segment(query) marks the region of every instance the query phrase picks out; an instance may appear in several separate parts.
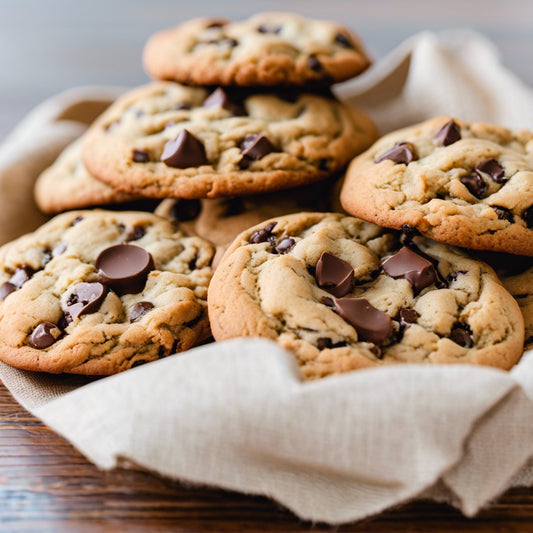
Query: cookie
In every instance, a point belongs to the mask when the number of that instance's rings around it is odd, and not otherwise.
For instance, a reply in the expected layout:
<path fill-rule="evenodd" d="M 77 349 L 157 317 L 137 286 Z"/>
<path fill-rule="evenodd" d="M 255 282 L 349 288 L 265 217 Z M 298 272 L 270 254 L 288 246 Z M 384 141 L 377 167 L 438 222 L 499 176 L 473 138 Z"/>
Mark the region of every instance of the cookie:
<path fill-rule="evenodd" d="M 69 212 L 56 217 L 34 232 L 5 245 L 0 250 L 0 360 L 21 369 L 54 373 L 69 373 L 93 375 L 109 375 L 190 348 L 210 336 L 205 295 L 211 276 L 212 245 L 197 237 L 186 237 L 169 221 L 155 215 L 141 212 L 118 212 L 93 210 Z"/>
<path fill-rule="evenodd" d="M 415 228 L 435 240 L 468 248 L 533 255 L 533 133 L 528 131 L 511 131 L 505 128 L 484 123 L 463 121 L 449 117 L 438 117 L 418 125 L 394 132 L 383 137 L 350 164 L 341 194 L 342 205 L 350 214 L 384 226 L 398 229 L 405 225 Z"/>
<path fill-rule="evenodd" d="M 100 205 L 129 202 L 139 199 L 140 197 L 119 191 L 99 181 L 88 172 L 81 160 L 81 145 L 83 141 L 83 135 L 63 151 L 51 167 L 45 170 L 37 179 L 35 184 L 34 195 L 36 203 L 41 211 L 48 214 L 55 214 L 62 211 Z"/>
<path fill-rule="evenodd" d="M 519 360 L 523 350 L 524 328 L 522 316 L 515 300 L 501 285 L 492 269 L 482 262 L 473 260 L 459 250 L 418 236 L 402 239 L 394 232 L 346 215 L 331 213 L 301 213 L 271 219 L 242 233 L 232 244 L 214 274 L 208 296 L 209 313 L 213 334 L 216 340 L 242 336 L 258 336 L 270 338 L 294 353 L 306 380 L 351 370 L 401 362 L 422 363 L 474 363 L 509 369 Z"/>
<path fill-rule="evenodd" d="M 262 13 L 240 22 L 209 18 L 194 19 L 174 28 L 162 31 L 151 37 L 145 46 L 143 60 L 146 72 L 154 79 L 171 80 L 194 85 L 289 86 L 329 85 L 348 79 L 360 73 L 371 64 L 357 37 L 341 25 L 333 22 L 307 19 L 292 13 Z"/>
<path fill-rule="evenodd" d="M 185 87 L 171 82 L 157 82 L 130 92 L 110 107 L 89 130 L 83 148 L 83 161 L 93 175 L 112 186 L 129 193 L 158 198 L 175 197 L 191 199 L 198 198 L 257 194 L 299 186 L 325 178 L 345 166 L 352 157 L 370 145 L 376 137 L 376 130 L 370 119 L 360 111 L 333 98 L 310 94 L 238 94 L 219 88 L 211 92 L 201 88 Z"/>

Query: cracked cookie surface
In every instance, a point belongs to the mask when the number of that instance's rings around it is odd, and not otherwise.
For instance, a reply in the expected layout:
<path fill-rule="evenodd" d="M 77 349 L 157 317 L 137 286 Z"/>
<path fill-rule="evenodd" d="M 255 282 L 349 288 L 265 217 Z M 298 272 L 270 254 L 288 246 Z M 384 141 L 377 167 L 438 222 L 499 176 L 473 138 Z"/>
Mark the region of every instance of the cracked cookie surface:
<path fill-rule="evenodd" d="M 173 80 L 194 85 L 229 85 L 256 86 L 330 84 L 346 80 L 360 73 L 369 66 L 370 61 L 356 36 L 339 24 L 333 22 L 308 19 L 289 13 L 260 13 L 244 21 L 233 22 L 221 19 L 206 18 L 194 19 L 174 28 L 161 31 L 151 37 L 145 46 L 143 60 L 147 73 L 155 79 Z"/>
<path fill-rule="evenodd" d="M 517 304 L 487 265 L 473 260 L 458 250 L 418 236 L 401 242 L 399 234 L 353 217 L 334 213 L 301 213 L 272 219 L 241 233 L 229 248 L 214 274 L 208 297 L 209 312 L 213 334 L 216 340 L 242 336 L 260 336 L 272 339 L 295 354 L 305 379 L 312 379 L 351 370 L 393 363 L 475 363 L 509 369 L 518 361 L 522 353 L 524 334 L 523 320 Z"/>
<path fill-rule="evenodd" d="M 488 124 L 463 121 L 449 117 L 438 117 L 418 125 L 394 132 L 383 137 L 350 164 L 341 194 L 342 205 L 351 214 L 384 226 L 399 229 L 405 224 L 418 229 L 425 235 L 435 240 L 468 248 L 533 255 L 533 133 L 528 131 L 511 131 L 505 128 Z"/>
<path fill-rule="evenodd" d="M 34 232 L 5 245 L 0 250 L 0 359 L 13 366 L 28 370 L 61 373 L 108 375 L 190 348 L 210 335 L 206 305 L 207 287 L 211 277 L 212 245 L 197 237 L 186 237 L 169 221 L 148 213 L 93 210 L 69 212 L 56 217 Z"/>
<path fill-rule="evenodd" d="M 211 91 L 201 88 L 186 87 L 170 82 L 158 82 L 131 91 L 116 102 L 89 128 L 82 150 L 83 162 L 94 176 L 116 188 L 129 193 L 158 198 L 173 197 L 193 199 L 257 194 L 295 187 L 326 178 L 340 169 L 375 140 L 377 131 L 370 119 L 360 111 L 331 97 L 290 92 L 283 95 L 237 93 L 219 88 Z"/>

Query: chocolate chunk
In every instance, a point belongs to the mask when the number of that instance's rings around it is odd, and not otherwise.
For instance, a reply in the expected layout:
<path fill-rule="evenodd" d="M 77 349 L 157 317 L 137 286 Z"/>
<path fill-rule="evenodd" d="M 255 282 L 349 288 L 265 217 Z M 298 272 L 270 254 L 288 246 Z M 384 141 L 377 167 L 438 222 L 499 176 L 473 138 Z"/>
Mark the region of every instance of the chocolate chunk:
<path fill-rule="evenodd" d="M 392 333 L 393 329 L 391 317 L 374 307 L 365 299 L 342 298 L 334 300 L 335 306 L 335 310 L 339 315 L 356 329 L 360 340 L 378 344 L 384 342 Z"/>
<path fill-rule="evenodd" d="M 219 107 L 225 109 L 238 116 L 244 116 L 247 114 L 245 109 L 242 103 L 236 102 L 234 98 L 231 98 L 226 90 L 219 86 L 215 91 L 210 94 L 204 102 L 202 107 Z"/>
<path fill-rule="evenodd" d="M 134 162 L 145 163 L 150 161 L 150 157 L 148 151 L 144 150 L 133 149 L 132 158 Z"/>
<path fill-rule="evenodd" d="M 399 313 L 400 319 L 400 326 L 405 327 L 411 324 L 416 322 L 420 315 L 415 309 L 409 308 L 401 308 Z"/>
<path fill-rule="evenodd" d="M 355 48 L 354 44 L 351 41 L 345 34 L 339 33 L 335 35 L 335 42 L 346 48 Z"/>
<path fill-rule="evenodd" d="M 382 265 L 384 270 L 387 274 L 395 279 L 402 278 L 407 279 L 411 284 L 415 293 L 416 294 L 437 280 L 437 273 L 433 264 L 428 260 L 415 252 L 408 247 L 404 246 L 394 255 L 386 260 Z"/>
<path fill-rule="evenodd" d="M 510 209 L 500 206 L 491 206 L 497 215 L 498 219 L 503 220 L 505 220 L 511 223 L 513 223 L 514 219 L 513 213 Z"/>
<path fill-rule="evenodd" d="M 325 71 L 323 66 L 316 56 L 312 55 L 308 57 L 307 63 L 308 67 L 315 72 L 320 73 L 324 73 Z"/>
<path fill-rule="evenodd" d="M 31 347 L 38 349 L 44 349 L 55 343 L 57 339 L 61 336 L 62 332 L 57 325 L 47 321 L 44 321 L 37 325 L 37 326 L 29 337 L 28 342 Z"/>
<path fill-rule="evenodd" d="M 138 240 L 143 238 L 146 234 L 146 228 L 142 226 L 133 226 L 133 227 L 126 237 L 126 241 L 128 242 L 133 241 L 138 241 Z"/>
<path fill-rule="evenodd" d="M 24 283 L 30 279 L 34 272 L 32 268 L 27 265 L 22 265 L 17 268 L 12 276 L 9 281 L 12 284 L 17 288 L 20 288 Z"/>
<path fill-rule="evenodd" d="M 317 347 L 319 350 L 330 349 L 332 346 L 332 341 L 330 338 L 326 337 L 321 337 L 317 339 Z"/>
<path fill-rule="evenodd" d="M 464 176 L 460 178 L 461 184 L 462 182 L 472 195 L 479 199 L 484 198 L 488 188 L 486 184 L 482 178 L 478 173 L 474 172 L 474 173 Z"/>
<path fill-rule="evenodd" d="M 523 211 L 522 215 L 521 215 L 526 224 L 529 229 L 533 229 L 533 206 L 530 206 L 530 207 Z"/>
<path fill-rule="evenodd" d="M 67 245 L 64 243 L 59 242 L 52 250 L 52 257 L 54 257 L 54 258 L 60 255 L 67 249 Z"/>
<path fill-rule="evenodd" d="M 17 289 L 17 287 L 11 283 L 9 282 L 4 282 L 0 287 L 0 300 L 3 301 L 6 297 Z"/>
<path fill-rule="evenodd" d="M 258 160 L 270 153 L 275 151 L 274 147 L 267 137 L 261 134 L 251 134 L 246 136 L 240 146 L 243 156 L 239 162 L 239 166 L 242 170 L 248 168 L 253 161 Z"/>
<path fill-rule="evenodd" d="M 450 145 L 460 140 L 461 138 L 461 134 L 459 126 L 455 122 L 454 120 L 450 120 L 434 135 L 434 140 L 440 143 L 444 146 Z"/>
<path fill-rule="evenodd" d="M 284 237 L 286 238 L 281 239 L 278 245 L 274 248 L 277 254 L 284 254 L 288 252 L 295 244 L 295 240 L 294 239 L 289 237 Z"/>
<path fill-rule="evenodd" d="M 100 307 L 107 293 L 107 288 L 102 283 L 94 282 L 90 283 L 82 282 L 74 286 L 74 290 L 67 299 L 66 306 L 64 313 L 67 324 L 71 322 L 80 315 L 96 312 Z"/>
<path fill-rule="evenodd" d="M 418 236 L 422 233 L 416 228 L 407 224 L 403 224 L 401 229 L 402 233 L 400 240 L 403 245 L 409 245 L 415 236 Z"/>
<path fill-rule="evenodd" d="M 278 34 L 280 33 L 282 28 L 281 26 L 270 23 L 266 23 L 259 26 L 258 26 L 257 30 L 259 33 L 270 34 Z"/>
<path fill-rule="evenodd" d="M 148 312 L 154 308 L 154 304 L 150 302 L 146 301 L 142 301 L 135 304 L 132 309 L 130 315 L 130 322 L 134 322 L 138 320 Z"/>
<path fill-rule="evenodd" d="M 344 296 L 350 292 L 353 287 L 354 281 L 354 270 L 350 264 L 334 255 L 327 252 L 323 252 L 316 265 L 316 278 L 318 286 L 326 290 L 338 298 Z"/>
<path fill-rule="evenodd" d="M 201 202 L 198 200 L 177 199 L 171 209 L 171 215 L 174 220 L 179 221 L 189 221 L 195 219 L 199 214 L 201 210 Z"/>
<path fill-rule="evenodd" d="M 509 179 L 505 177 L 505 172 L 504 170 L 495 159 L 489 159 L 477 165 L 474 169 L 478 172 L 482 172 L 487 174 L 497 183 L 504 183 Z"/>
<path fill-rule="evenodd" d="M 126 244 L 121 244 L 107 248 L 100 253 L 96 260 L 96 268 L 99 268 L 98 277 L 99 281 L 109 287 L 119 295 L 139 293 L 143 290 L 149 272 L 155 268 L 153 258 L 147 251 L 140 247 Z"/>
<path fill-rule="evenodd" d="M 206 155 L 204 145 L 192 134 L 188 130 L 183 129 L 176 138 L 167 142 L 164 147 L 161 159 L 167 166 L 177 168 L 197 167 L 209 164 Z"/>
<path fill-rule="evenodd" d="M 473 346 L 473 342 L 470 329 L 468 325 L 460 323 L 456 323 L 453 327 L 450 333 L 449 337 L 452 341 L 461 346 L 466 348 L 470 348 Z"/>
<path fill-rule="evenodd" d="M 276 226 L 277 222 L 272 222 L 263 228 L 255 231 L 250 235 L 249 242 L 253 244 L 256 244 L 268 241 L 272 236 L 272 229 Z"/>
<path fill-rule="evenodd" d="M 395 144 L 392 148 L 373 161 L 377 164 L 385 160 L 391 160 L 396 163 L 402 163 L 407 164 L 413 161 L 418 159 L 415 148 L 413 144 L 409 142 L 400 142 Z"/>

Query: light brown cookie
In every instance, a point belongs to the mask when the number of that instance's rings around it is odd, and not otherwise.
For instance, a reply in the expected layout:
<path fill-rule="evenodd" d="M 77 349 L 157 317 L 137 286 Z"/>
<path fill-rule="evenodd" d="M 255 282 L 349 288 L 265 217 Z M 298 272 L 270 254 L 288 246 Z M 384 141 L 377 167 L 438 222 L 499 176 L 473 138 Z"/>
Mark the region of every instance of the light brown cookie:
<path fill-rule="evenodd" d="M 285 95 L 236 93 L 220 88 L 210 93 L 202 88 L 185 87 L 175 83 L 159 82 L 132 91 L 117 101 L 90 128 L 83 146 L 83 160 L 89 171 L 99 179 L 129 193 L 158 198 L 175 197 L 192 199 L 197 198 L 259 194 L 298 186 L 325 178 L 342 168 L 355 155 L 367 147 L 377 136 L 375 127 L 369 118 L 360 111 L 333 98 L 311 94 L 283 93 Z"/>
<path fill-rule="evenodd" d="M 206 302 L 207 287 L 211 277 L 212 245 L 197 237 L 186 237 L 169 221 L 148 213 L 94 210 L 69 212 L 56 217 L 34 232 L 5 245 L 0 250 L 0 360 L 18 368 L 36 371 L 98 375 L 112 374 L 194 346 L 209 336 Z"/>
<path fill-rule="evenodd" d="M 59 156 L 52 166 L 47 169 L 37 178 L 34 191 L 35 201 L 42 212 L 49 214 L 55 214 L 65 210 L 110 204 L 128 202 L 139 199 L 140 196 L 131 195 L 117 190 L 99 181 L 88 172 L 81 160 L 81 145 L 83 141 L 83 135 L 66 148 Z"/>
<path fill-rule="evenodd" d="M 448 117 L 439 117 L 418 125 L 394 132 L 383 137 L 350 164 L 341 194 L 342 206 L 351 214 L 384 226 L 399 229 L 405 224 L 418 229 L 425 235 L 438 241 L 474 249 L 500 251 L 533 256 L 533 133 L 528 131 L 511 131 L 502 127 L 476 122 L 471 123 Z"/>
<path fill-rule="evenodd" d="M 145 47 L 143 60 L 147 73 L 155 79 L 170 80 L 196 85 L 283 86 L 307 86 L 311 84 L 329 85 L 351 78 L 367 68 L 370 62 L 358 39 L 342 25 L 328 21 L 307 19 L 299 15 L 288 13 L 259 13 L 244 21 L 234 22 L 220 19 L 206 18 L 194 19 L 174 28 L 162 31 L 151 37 Z"/>
<path fill-rule="evenodd" d="M 216 340 L 242 336 L 260 336 L 272 339 L 295 354 L 304 377 L 310 379 L 356 369 L 401 362 L 422 363 L 474 363 L 509 369 L 519 360 L 523 348 L 524 330 L 523 319 L 517 304 L 487 265 L 471 259 L 459 250 L 420 237 L 404 240 L 403 247 L 397 234 L 356 218 L 338 214 L 301 213 L 272 219 L 241 233 L 229 248 L 214 274 L 208 296 L 209 312 L 213 334 Z"/>

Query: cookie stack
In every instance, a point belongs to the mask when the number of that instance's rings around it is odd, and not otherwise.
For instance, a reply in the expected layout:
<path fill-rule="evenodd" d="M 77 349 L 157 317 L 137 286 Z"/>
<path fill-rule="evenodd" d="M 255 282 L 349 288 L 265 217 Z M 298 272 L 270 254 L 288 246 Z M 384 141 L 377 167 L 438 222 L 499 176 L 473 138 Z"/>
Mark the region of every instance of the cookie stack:
<path fill-rule="evenodd" d="M 201 18 L 153 36 L 146 46 L 144 59 L 147 72 L 159 80 L 121 96 L 37 181 L 34 193 L 39 206 L 46 214 L 115 203 L 114 211 L 94 210 L 70 211 L 58 216 L 35 232 L 0 248 L 0 359 L 17 367 L 32 370 L 108 375 L 191 347 L 210 337 L 206 298 L 216 244 L 227 244 L 238 232 L 268 217 L 306 209 L 331 209 L 330 190 L 336 174 L 378 137 L 374 124 L 364 113 L 334 98 L 329 86 L 361 73 L 370 63 L 356 37 L 340 25 L 284 13 L 260 14 L 242 23 Z M 133 201 L 168 199 L 158 211 L 180 222 L 180 226 L 159 215 L 125 210 Z M 275 243 L 279 253 L 290 250 L 290 240 Z M 235 215 L 229 225 L 218 223 Z"/>

